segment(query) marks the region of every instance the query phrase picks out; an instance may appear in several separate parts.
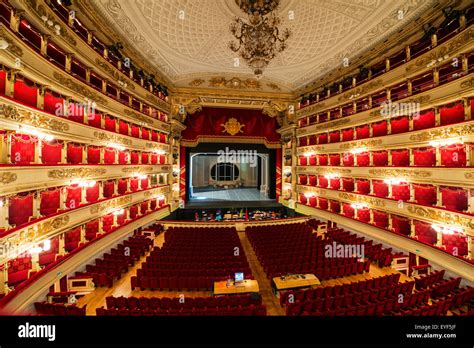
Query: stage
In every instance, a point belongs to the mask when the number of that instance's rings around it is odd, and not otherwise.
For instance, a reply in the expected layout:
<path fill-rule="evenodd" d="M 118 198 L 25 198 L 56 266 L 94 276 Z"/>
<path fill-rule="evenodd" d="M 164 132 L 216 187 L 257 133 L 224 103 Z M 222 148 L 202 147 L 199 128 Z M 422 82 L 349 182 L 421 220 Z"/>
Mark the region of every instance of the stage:
<path fill-rule="evenodd" d="M 190 202 L 195 202 L 218 201 L 222 204 L 222 201 L 232 201 L 233 204 L 236 201 L 248 202 L 251 201 L 267 201 L 271 202 L 275 200 L 267 198 L 265 194 L 261 193 L 257 188 L 235 188 L 229 189 L 219 188 L 208 187 L 204 188 L 195 188 L 192 197 L 190 198 Z"/>

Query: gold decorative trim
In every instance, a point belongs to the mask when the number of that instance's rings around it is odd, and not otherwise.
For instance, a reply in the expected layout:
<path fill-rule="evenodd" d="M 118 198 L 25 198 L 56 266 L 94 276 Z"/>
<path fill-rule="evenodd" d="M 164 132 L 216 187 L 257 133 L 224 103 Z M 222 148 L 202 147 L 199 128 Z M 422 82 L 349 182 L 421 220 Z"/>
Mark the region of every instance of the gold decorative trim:
<path fill-rule="evenodd" d="M 342 192 L 338 194 L 339 198 L 349 200 L 356 202 L 369 204 L 369 205 L 377 207 L 385 207 L 385 203 L 383 200 L 375 198 L 364 196 Z"/>
<path fill-rule="evenodd" d="M 297 149 L 297 153 L 299 154 L 303 154 L 309 152 L 311 152 L 324 151 L 325 147 L 324 145 L 313 145 L 311 146 L 300 147 Z"/>
<path fill-rule="evenodd" d="M 474 179 L 474 172 L 469 172 L 471 173 L 465 173 L 465 178 L 468 179 Z"/>
<path fill-rule="evenodd" d="M 64 215 L 55 218 L 49 221 L 44 222 L 37 225 L 37 232 L 40 236 L 46 234 L 63 226 L 67 225 L 70 219 L 69 215 Z"/>
<path fill-rule="evenodd" d="M 107 201 L 103 203 L 95 205 L 89 209 L 91 214 L 95 214 L 103 212 L 107 210 L 112 210 L 119 207 L 132 202 L 132 196 L 128 195 L 128 196 L 121 197 L 113 200 Z"/>
<path fill-rule="evenodd" d="M 189 83 L 189 86 L 196 87 L 200 86 L 201 85 L 206 81 L 202 79 L 195 79 Z"/>
<path fill-rule="evenodd" d="M 131 116 L 139 121 L 140 121 L 147 124 L 153 124 L 153 121 L 151 120 L 145 116 L 133 111 L 126 108 L 124 108 L 124 113 L 129 116 Z"/>
<path fill-rule="evenodd" d="M 233 136 L 239 133 L 243 133 L 243 132 L 242 128 L 245 127 L 245 124 L 241 124 L 236 118 L 229 118 L 228 121 L 220 125 L 225 129 L 221 132 L 223 133 L 226 132 Z"/>
<path fill-rule="evenodd" d="M 413 214 L 421 218 L 439 221 L 444 224 L 449 225 L 454 225 L 466 227 L 470 229 L 474 229 L 474 219 L 471 217 L 465 217 L 458 214 L 432 209 L 422 207 L 418 206 L 412 206 L 408 206 L 408 211 Z"/>
<path fill-rule="evenodd" d="M 428 171 L 420 170 L 397 169 L 370 169 L 369 174 L 374 176 L 393 177 L 397 177 L 420 178 L 428 178 L 432 176 L 432 173 Z"/>
<path fill-rule="evenodd" d="M 361 147 L 370 147 L 377 146 L 383 144 L 383 140 L 381 139 L 370 139 L 368 140 L 364 140 L 353 142 L 342 144 L 338 147 L 341 149 L 349 149 Z"/>
<path fill-rule="evenodd" d="M 119 144 L 127 145 L 131 145 L 132 144 L 132 140 L 121 137 L 117 135 L 111 135 L 96 131 L 95 133 L 94 131 L 94 136 L 99 139 L 104 141 L 108 141 L 113 142 Z"/>
<path fill-rule="evenodd" d="M 300 173 L 304 172 L 308 172 L 309 175 L 315 174 L 345 174 L 343 175 L 351 174 L 353 170 L 344 168 L 338 169 L 328 168 L 316 167 L 312 167 L 298 166 L 297 168 L 297 172 Z"/>
<path fill-rule="evenodd" d="M 225 87 L 231 89 L 261 89 L 261 83 L 253 79 L 247 79 L 243 80 L 237 77 L 234 77 L 230 79 L 226 79 L 225 77 L 214 77 L 209 80 L 209 86 L 219 88 Z"/>
<path fill-rule="evenodd" d="M 70 89 L 84 97 L 103 105 L 107 105 L 108 101 L 103 97 L 98 94 L 99 93 L 92 92 L 87 88 L 74 81 L 73 79 L 67 78 L 54 71 L 53 76 L 59 83 L 65 87 Z"/>
<path fill-rule="evenodd" d="M 13 182 L 17 180 L 17 174 L 10 172 L 4 172 L 0 174 L 0 183 L 3 184 L 8 184 Z"/>
<path fill-rule="evenodd" d="M 160 195 L 165 195 L 169 193 L 169 186 L 165 186 L 167 187 L 163 187 L 152 190 L 150 190 L 144 193 L 144 197 L 148 198 L 153 196 Z"/>
<path fill-rule="evenodd" d="M 148 173 L 153 171 L 153 167 L 147 167 L 133 166 L 135 167 L 130 167 L 122 168 L 122 172 L 127 173 Z"/>
<path fill-rule="evenodd" d="M 461 83 L 461 88 L 470 88 L 474 87 L 474 78 L 472 78 L 468 80 Z"/>
<path fill-rule="evenodd" d="M 465 124 L 458 126 L 454 126 L 445 128 L 435 129 L 416 134 L 410 136 L 410 140 L 415 141 L 427 141 L 437 139 L 442 139 L 454 137 L 467 136 L 474 134 L 474 122 L 469 124 Z"/>
<path fill-rule="evenodd" d="M 317 103 L 311 106 L 305 107 L 297 111 L 297 118 L 307 116 L 316 112 L 326 107 L 326 105 L 323 101 L 323 103 Z"/>
<path fill-rule="evenodd" d="M 320 130 L 322 129 L 327 130 L 331 128 L 336 127 L 347 124 L 348 123 L 351 121 L 350 118 L 342 118 L 332 121 L 326 122 L 322 124 L 315 127 L 314 126 L 314 131 Z"/>
<path fill-rule="evenodd" d="M 382 87 L 383 85 L 382 80 L 375 80 L 358 88 L 352 89 L 349 91 L 345 93 L 338 98 L 338 102 L 340 102 L 344 100 L 348 100 L 354 98 L 356 98 L 369 92 L 369 91 L 378 87 Z"/>
<path fill-rule="evenodd" d="M 420 105 L 427 102 L 431 99 L 431 95 L 423 95 L 421 96 L 409 99 L 402 99 L 398 101 L 397 101 L 393 103 L 413 104 L 418 104 Z M 380 107 L 370 112 L 369 116 L 371 117 L 380 116 L 381 114 L 382 107 Z"/>
<path fill-rule="evenodd" d="M 26 125 L 30 125 L 36 127 L 47 129 L 60 132 L 65 132 L 69 130 L 69 125 L 66 123 L 53 118 L 54 117 L 49 117 L 36 113 L 18 108 L 12 105 L 3 104 L 0 108 L 0 116 L 5 119 L 13 121 Z"/>
<path fill-rule="evenodd" d="M 146 94 L 146 95 L 145 99 L 157 105 L 166 113 L 170 113 L 171 109 L 171 105 L 168 102 L 164 101 L 161 99 L 152 94 Z"/>
<path fill-rule="evenodd" d="M 78 178 L 97 177 L 106 174 L 107 170 L 104 168 L 75 168 L 71 169 L 58 169 L 52 170 L 48 172 L 48 177 L 55 179 L 67 179 Z"/>
<path fill-rule="evenodd" d="M 13 54 L 13 55 L 21 57 L 23 56 L 23 50 L 17 45 L 16 45 L 15 41 L 10 39 L 7 34 L 5 30 L 2 28 L 0 28 L 0 37 L 1 37 L 8 43 L 8 47 L 5 49 Z"/>

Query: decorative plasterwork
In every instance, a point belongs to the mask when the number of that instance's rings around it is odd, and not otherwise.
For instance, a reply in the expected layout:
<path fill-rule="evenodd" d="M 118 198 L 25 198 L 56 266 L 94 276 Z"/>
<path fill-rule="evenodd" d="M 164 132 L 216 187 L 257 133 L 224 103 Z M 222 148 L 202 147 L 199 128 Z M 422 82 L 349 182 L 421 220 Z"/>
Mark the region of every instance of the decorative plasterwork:
<path fill-rule="evenodd" d="M 429 171 L 423 170 L 418 170 L 396 169 L 370 169 L 369 174 L 374 176 L 381 177 L 391 177 L 398 178 L 402 177 L 407 178 L 418 178 L 418 179 L 431 177 L 433 175 Z"/>
<path fill-rule="evenodd" d="M 241 79 L 237 77 L 234 77 L 230 79 L 226 79 L 225 77 L 214 77 L 209 80 L 209 86 L 212 87 L 219 87 L 219 88 L 223 87 L 231 89 L 261 89 L 261 85 L 260 82 L 254 79 Z"/>
<path fill-rule="evenodd" d="M 93 214 L 101 213 L 107 211 L 115 209 L 127 204 L 131 203 L 133 199 L 131 195 L 127 195 L 127 196 L 116 198 L 118 199 L 109 200 L 103 203 L 94 205 L 94 206 L 90 208 L 90 213 Z"/>
<path fill-rule="evenodd" d="M 87 88 L 74 80 L 66 77 L 54 71 L 53 76 L 59 83 L 65 87 L 70 89 L 84 97 L 91 100 L 101 104 L 102 105 L 107 105 L 108 103 L 106 99 L 97 93 L 91 91 Z"/>
<path fill-rule="evenodd" d="M 6 31 L 2 28 L 0 26 L 0 37 L 1 37 L 8 43 L 8 47 L 5 49 L 13 54 L 13 55 L 21 57 L 23 56 L 23 52 L 21 48 L 17 45 L 15 44 L 14 40 L 11 40 L 6 33 Z"/>
<path fill-rule="evenodd" d="M 444 139 L 456 137 L 469 136 L 474 134 L 474 123 L 468 123 L 470 124 L 465 124 L 458 126 L 454 126 L 446 128 L 435 129 L 423 132 L 410 136 L 410 140 L 415 141 L 427 141 L 439 139 Z"/>
<path fill-rule="evenodd" d="M 109 141 L 113 143 L 125 145 L 131 145 L 132 141 L 129 139 L 116 135 L 107 134 L 102 132 L 96 132 L 98 131 L 94 132 L 94 136 L 99 139 L 105 141 Z"/>
<path fill-rule="evenodd" d="M 55 169 L 48 172 L 48 177 L 55 179 L 77 179 L 84 178 L 97 177 L 105 174 L 108 171 L 104 168 L 75 168 L 73 169 Z"/>
<path fill-rule="evenodd" d="M 382 139 L 370 139 L 368 140 L 364 140 L 346 143 L 339 146 L 340 149 L 344 149 L 344 150 L 357 148 L 364 147 L 369 147 L 378 146 L 384 143 Z"/>
<path fill-rule="evenodd" d="M 4 184 L 8 184 L 16 181 L 17 177 L 17 174 L 10 172 L 4 172 L 0 174 L 0 183 Z"/>
<path fill-rule="evenodd" d="M 337 195 L 342 199 L 349 200 L 355 202 L 361 203 L 365 203 L 375 207 L 381 207 L 379 208 L 385 207 L 385 203 L 383 200 L 371 197 L 364 196 L 347 193 L 342 192 Z"/>
<path fill-rule="evenodd" d="M 55 131 L 60 132 L 65 132 L 69 130 L 69 127 L 67 123 L 43 115 L 18 108 L 12 105 L 8 105 L 2 104 L 0 107 L 0 117 L 8 120 L 17 122 L 21 124 Z"/>
<path fill-rule="evenodd" d="M 438 221 L 446 225 L 461 226 L 474 230 L 474 220 L 472 217 L 462 216 L 464 215 L 449 212 L 433 209 L 418 206 L 408 205 L 408 211 L 413 214 L 423 219 L 427 219 L 431 220 Z"/>
<path fill-rule="evenodd" d="M 169 186 L 165 186 L 167 187 L 163 187 L 152 190 L 150 190 L 144 193 L 144 197 L 147 198 L 159 195 L 165 195 L 169 193 L 170 191 Z"/>

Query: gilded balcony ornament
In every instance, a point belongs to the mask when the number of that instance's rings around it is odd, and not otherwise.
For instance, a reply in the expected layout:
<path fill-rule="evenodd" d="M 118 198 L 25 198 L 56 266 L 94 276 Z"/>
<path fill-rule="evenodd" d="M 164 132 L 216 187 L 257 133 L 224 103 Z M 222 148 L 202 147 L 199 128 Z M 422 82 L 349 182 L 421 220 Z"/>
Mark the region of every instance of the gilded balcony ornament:
<path fill-rule="evenodd" d="M 52 76 L 62 85 L 67 88 L 68 88 L 77 93 L 83 98 L 86 98 L 103 105 L 107 105 L 108 101 L 97 93 L 90 91 L 89 89 L 77 82 L 72 79 L 65 77 L 55 71 Z"/>
<path fill-rule="evenodd" d="M 314 129 L 314 131 L 321 130 L 325 130 L 337 127 L 348 123 L 351 121 L 350 118 L 342 118 L 332 121 L 328 122 L 324 122 L 323 124 L 315 126 Z"/>
<path fill-rule="evenodd" d="M 6 32 L 4 29 L 0 28 L 0 37 L 2 37 L 8 45 L 6 48 L 6 50 L 10 52 L 14 55 L 20 57 L 24 56 L 23 55 L 23 52 L 21 48 L 17 45 L 16 46 L 15 42 L 8 37 Z"/>
<path fill-rule="evenodd" d="M 378 207 L 385 207 L 385 202 L 381 199 L 353 194 L 342 192 L 338 194 L 339 198 L 348 200 L 360 203 L 365 203 L 371 206 Z"/>
<path fill-rule="evenodd" d="M 428 141 L 438 139 L 443 139 L 457 137 L 474 135 L 474 123 L 466 124 L 457 126 L 445 127 L 447 128 L 434 129 L 416 134 L 410 136 L 410 140 L 415 141 Z"/>
<path fill-rule="evenodd" d="M 104 202 L 105 203 L 100 203 L 95 205 L 90 208 L 90 213 L 93 214 L 101 213 L 105 211 L 112 210 L 120 207 L 124 205 L 132 202 L 132 198 L 129 194 L 128 196 L 120 197 L 119 198 Z"/>
<path fill-rule="evenodd" d="M 474 172 L 469 172 L 471 173 L 465 173 L 465 178 L 468 179 L 474 179 Z"/>
<path fill-rule="evenodd" d="M 163 111 L 167 113 L 170 113 L 171 111 L 171 106 L 168 102 L 164 101 L 161 99 L 152 94 L 148 94 L 150 93 L 146 94 L 145 99 L 157 105 Z"/>
<path fill-rule="evenodd" d="M 122 172 L 127 173 L 148 173 L 153 171 L 153 167 L 147 167 L 133 166 L 135 167 L 130 167 L 122 168 Z"/>
<path fill-rule="evenodd" d="M 98 139 L 124 145 L 130 145 L 132 144 L 132 140 L 122 137 L 116 135 L 112 135 L 101 132 L 96 132 L 98 131 L 94 132 L 94 137 L 98 138 Z"/>
<path fill-rule="evenodd" d="M 344 100 L 348 100 L 352 99 L 354 95 L 360 96 L 365 94 L 369 92 L 373 89 L 383 86 L 382 80 L 380 79 L 371 82 L 362 86 L 351 90 L 345 93 L 338 98 L 338 102 L 340 102 Z"/>
<path fill-rule="evenodd" d="M 66 123 L 58 120 L 53 117 L 49 117 L 41 114 L 18 108 L 12 105 L 2 104 L 0 107 L 0 117 L 23 124 L 45 129 L 61 132 L 69 131 L 69 125 Z"/>
<path fill-rule="evenodd" d="M 470 88 L 474 87 L 474 78 L 469 78 L 471 79 L 462 82 L 461 84 L 461 88 Z"/>
<path fill-rule="evenodd" d="M 298 119 L 300 117 L 307 116 L 321 110 L 322 109 L 326 107 L 326 104 L 324 103 L 316 103 L 316 104 L 309 106 L 306 107 L 297 111 L 297 115 Z"/>
<path fill-rule="evenodd" d="M 445 225 L 456 225 L 465 227 L 474 230 L 474 219 L 471 217 L 463 216 L 462 214 L 458 214 L 417 206 L 408 205 L 408 210 L 410 213 L 415 215 L 421 218 L 438 221 Z"/>
<path fill-rule="evenodd" d="M 432 176 L 432 173 L 428 171 L 422 170 L 397 169 L 370 169 L 369 172 L 370 175 L 380 177 L 395 177 L 418 178 L 428 178 Z"/>
<path fill-rule="evenodd" d="M 0 183 L 4 184 L 8 184 L 13 182 L 17 180 L 17 174 L 9 172 L 4 172 L 0 174 Z"/>
<path fill-rule="evenodd" d="M 342 144 L 338 147 L 341 149 L 351 149 L 363 147 L 370 147 L 377 146 L 383 144 L 383 140 L 381 139 L 368 139 L 370 140 L 365 140 L 354 142 Z"/>
<path fill-rule="evenodd" d="M 97 177 L 106 174 L 107 170 L 104 168 L 71 168 L 69 169 L 56 169 L 48 171 L 48 177 L 55 179 L 67 179 L 84 178 Z"/>
<path fill-rule="evenodd" d="M 153 122 L 150 118 L 133 111 L 126 108 L 124 108 L 124 114 L 130 116 L 139 121 L 148 124 L 153 124 Z"/>

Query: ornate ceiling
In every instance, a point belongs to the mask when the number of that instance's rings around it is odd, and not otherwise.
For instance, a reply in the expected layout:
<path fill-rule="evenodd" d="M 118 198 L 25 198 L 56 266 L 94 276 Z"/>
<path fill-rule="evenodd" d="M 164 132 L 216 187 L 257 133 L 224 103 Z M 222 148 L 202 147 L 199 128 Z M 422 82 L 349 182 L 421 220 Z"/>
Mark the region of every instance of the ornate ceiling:
<path fill-rule="evenodd" d="M 320 77 L 343 64 L 343 59 L 356 57 L 399 30 L 409 21 L 415 18 L 433 5 L 433 0 L 282 0 L 279 12 L 283 20 L 282 27 L 291 29 L 292 35 L 288 41 L 288 48 L 274 60 L 264 73 L 264 78 L 256 83 L 252 72 L 242 61 L 239 67 L 234 66 L 235 54 L 227 47 L 232 38 L 229 28 L 232 18 L 242 13 L 233 0 L 90 0 L 90 4 L 103 20 L 102 24 L 121 35 L 126 46 L 136 50 L 162 73 L 175 87 L 226 88 L 281 92 L 293 91 Z M 399 9 L 403 10 L 403 19 L 398 19 Z"/>

